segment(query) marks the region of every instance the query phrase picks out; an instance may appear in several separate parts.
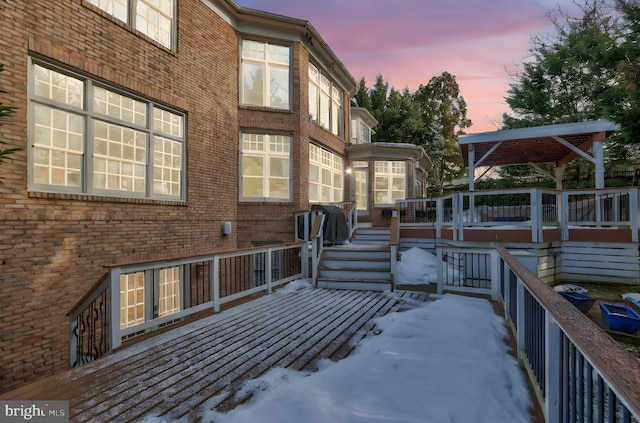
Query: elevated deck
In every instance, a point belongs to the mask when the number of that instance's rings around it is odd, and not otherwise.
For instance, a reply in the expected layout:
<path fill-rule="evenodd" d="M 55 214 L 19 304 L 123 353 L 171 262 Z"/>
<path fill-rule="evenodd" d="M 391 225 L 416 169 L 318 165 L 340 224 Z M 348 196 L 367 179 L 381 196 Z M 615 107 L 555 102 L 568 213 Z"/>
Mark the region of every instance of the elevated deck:
<path fill-rule="evenodd" d="M 244 399 L 234 397 L 242 384 L 276 366 L 302 370 L 313 370 L 319 359 L 341 359 L 350 353 L 354 342 L 365 336 L 373 327 L 372 318 L 409 307 L 412 300 L 426 300 L 428 294 L 403 292 L 390 293 L 357 291 L 304 289 L 296 292 L 278 292 L 188 324 L 122 349 L 97 361 L 1 395 L 2 400 L 26 399 L 69 400 L 70 422 L 124 422 L 137 421 L 149 415 L 161 416 L 163 420 L 197 421 L 204 406 L 224 411 L 234 407 Z"/>

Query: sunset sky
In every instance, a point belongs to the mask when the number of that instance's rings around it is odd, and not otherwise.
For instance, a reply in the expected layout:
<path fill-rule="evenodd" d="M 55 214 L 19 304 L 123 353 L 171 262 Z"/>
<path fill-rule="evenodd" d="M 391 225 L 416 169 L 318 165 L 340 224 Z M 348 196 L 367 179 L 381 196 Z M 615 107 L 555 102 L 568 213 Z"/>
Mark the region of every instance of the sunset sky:
<path fill-rule="evenodd" d="M 399 90 L 408 87 L 411 92 L 445 71 L 455 75 L 468 106 L 468 116 L 474 123 L 467 133 L 485 132 L 499 129 L 502 113 L 510 111 L 504 100 L 510 81 L 509 72 L 513 72 L 527 58 L 531 36 L 550 29 L 547 13 L 557 10 L 559 3 L 564 9 L 572 0 L 314 0 L 235 0 L 241 6 L 310 21 L 357 81 L 364 76 L 369 87 L 380 73 L 389 84 Z"/>

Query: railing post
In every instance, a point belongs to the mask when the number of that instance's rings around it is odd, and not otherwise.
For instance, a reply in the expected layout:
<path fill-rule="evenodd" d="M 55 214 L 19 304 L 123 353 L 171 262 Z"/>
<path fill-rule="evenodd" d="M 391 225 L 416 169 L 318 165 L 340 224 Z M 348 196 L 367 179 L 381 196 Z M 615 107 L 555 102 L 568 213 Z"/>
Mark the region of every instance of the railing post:
<path fill-rule="evenodd" d="M 69 365 L 70 368 L 74 367 L 74 365 L 78 360 L 78 338 L 80 334 L 77 322 L 79 321 L 77 317 L 70 322 L 69 343 L 69 356 L 70 360 Z"/>
<path fill-rule="evenodd" d="M 437 265 L 436 267 L 437 271 L 437 294 L 442 296 L 443 290 L 443 283 L 444 285 L 443 276 L 443 269 L 446 264 L 443 261 L 443 254 L 442 247 L 438 248 L 436 245 Z"/>
<path fill-rule="evenodd" d="M 397 265 L 398 245 L 396 244 L 391 244 L 390 247 L 390 258 L 391 283 L 392 291 L 395 291 L 396 278 L 397 270 Z"/>
<path fill-rule="evenodd" d="M 531 230 L 532 242 L 536 243 L 538 242 L 542 242 L 542 194 L 541 190 L 533 187 L 530 191 L 530 206 Z"/>
<path fill-rule="evenodd" d="M 308 243 L 306 243 L 300 246 L 301 271 L 301 272 L 304 278 L 308 278 L 310 277 L 309 272 L 309 252 Z"/>
<path fill-rule="evenodd" d="M 440 197 L 436 199 L 436 232 L 435 236 L 436 240 L 433 241 L 437 243 L 437 240 L 442 238 L 442 229 L 444 217 L 444 204 L 443 199 Z"/>
<path fill-rule="evenodd" d="M 220 312 L 220 292 L 219 288 L 220 286 L 219 275 L 220 259 L 218 256 L 214 256 L 210 263 L 210 269 L 211 269 L 209 277 L 210 279 L 210 288 L 213 305 L 214 312 L 216 313 Z"/>
<path fill-rule="evenodd" d="M 544 403 L 544 411 L 546 422 L 557 422 L 561 421 L 562 408 L 563 404 L 562 397 L 562 341 L 561 330 L 553 317 L 549 311 L 545 309 L 545 342 L 546 348 L 545 352 L 546 372 L 545 378 L 546 384 L 545 388 L 546 396 Z"/>
<path fill-rule="evenodd" d="M 561 211 L 560 209 L 561 214 L 559 216 L 561 228 L 561 241 L 569 241 L 569 206 L 568 201 L 569 193 L 565 191 L 560 194 L 561 202 Z"/>
<path fill-rule="evenodd" d="M 270 294 L 272 293 L 272 249 L 268 248 L 265 254 L 267 255 L 265 262 L 265 279 L 267 287 L 267 293 Z"/>
<path fill-rule="evenodd" d="M 513 294 L 511 291 L 510 280 L 511 270 L 509 266 L 505 261 L 503 264 L 504 286 L 503 300 L 504 304 L 505 318 L 509 318 L 514 323 L 514 316 L 510 316 L 510 305 L 511 297 Z"/>
<path fill-rule="evenodd" d="M 632 242 L 637 243 L 639 238 L 638 233 L 639 228 L 638 221 L 640 217 L 638 213 L 638 188 L 629 188 L 629 209 L 630 207 L 629 214 L 630 224 L 631 230 Z"/>
<path fill-rule="evenodd" d="M 525 289 L 523 281 L 517 276 L 516 288 L 517 310 L 516 322 L 517 332 L 516 342 L 517 340 L 518 357 L 522 359 L 522 354 L 525 350 L 525 336 L 526 332 L 525 325 L 525 309 L 524 305 Z"/>
<path fill-rule="evenodd" d="M 490 251 L 491 279 L 491 295 L 493 301 L 498 301 L 501 295 L 500 290 L 500 265 L 499 267 L 500 258 L 496 250 Z"/>
<path fill-rule="evenodd" d="M 452 198 L 453 222 L 453 237 L 455 241 L 459 241 L 463 240 L 462 221 L 461 214 L 463 211 L 463 200 L 462 193 L 456 193 Z"/>
<path fill-rule="evenodd" d="M 110 341 L 112 350 L 118 349 L 121 345 L 121 338 L 122 340 L 120 321 L 120 310 L 121 306 L 120 301 L 120 286 L 121 268 L 117 267 L 110 269 L 109 275 L 110 281 L 110 313 L 109 317 L 111 325 L 110 332 L 111 337 Z"/>

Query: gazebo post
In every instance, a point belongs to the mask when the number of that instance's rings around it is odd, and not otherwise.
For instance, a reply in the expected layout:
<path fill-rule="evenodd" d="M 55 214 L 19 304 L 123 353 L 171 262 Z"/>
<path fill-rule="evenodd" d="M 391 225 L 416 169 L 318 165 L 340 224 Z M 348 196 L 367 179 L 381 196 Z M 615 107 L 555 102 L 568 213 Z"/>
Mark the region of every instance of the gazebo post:
<path fill-rule="evenodd" d="M 600 132 L 593 135 L 593 140 L 592 151 L 594 156 L 595 164 L 595 189 L 605 188 L 604 173 L 604 160 L 603 145 L 606 138 L 606 132 Z"/>
<path fill-rule="evenodd" d="M 468 168 L 469 178 L 468 176 L 469 182 L 469 190 L 472 191 L 474 190 L 475 172 L 475 153 L 474 144 L 470 144 L 469 146 L 468 153 Z"/>

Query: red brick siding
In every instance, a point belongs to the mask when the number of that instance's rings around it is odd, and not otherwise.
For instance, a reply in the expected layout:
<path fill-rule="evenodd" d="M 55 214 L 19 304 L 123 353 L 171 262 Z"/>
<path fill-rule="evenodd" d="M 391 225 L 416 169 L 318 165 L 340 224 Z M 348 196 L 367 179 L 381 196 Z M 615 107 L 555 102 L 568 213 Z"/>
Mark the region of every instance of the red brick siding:
<path fill-rule="evenodd" d="M 0 224 L 0 393 L 68 367 L 68 322 L 65 314 L 105 272 L 105 265 L 200 254 L 237 248 L 237 231 L 225 237 L 220 234 L 223 221 L 235 221 L 237 213 L 238 87 L 238 37 L 237 32 L 198 0 L 180 0 L 177 52 L 170 52 L 80 0 L 69 0 L 62 2 L 18 0 L 4 4 L 0 16 L 4 35 L 0 41 L 5 69 L 0 75 L 0 89 L 8 92 L 0 96 L 2 104 L 18 106 L 17 113 L 2 122 L 0 133 L 3 148 L 21 147 L 25 149 L 0 166 Z M 80 195 L 29 193 L 27 189 L 27 92 L 28 58 L 30 54 L 51 60 L 97 79 L 184 111 L 187 117 L 186 156 L 187 184 L 186 203 L 112 199 Z"/>

